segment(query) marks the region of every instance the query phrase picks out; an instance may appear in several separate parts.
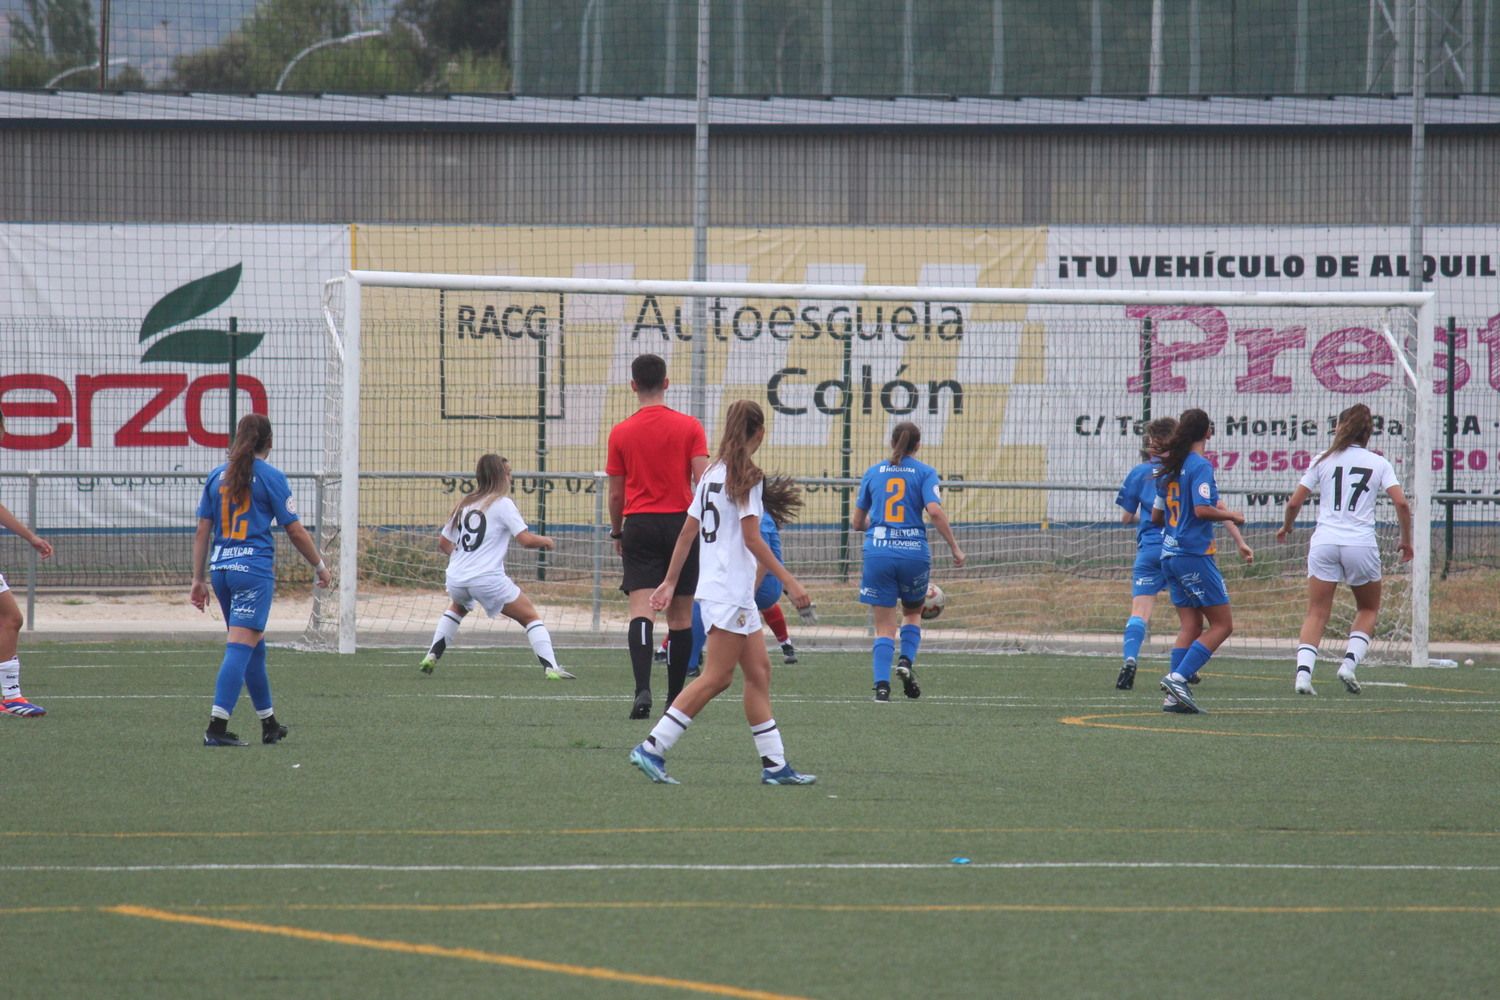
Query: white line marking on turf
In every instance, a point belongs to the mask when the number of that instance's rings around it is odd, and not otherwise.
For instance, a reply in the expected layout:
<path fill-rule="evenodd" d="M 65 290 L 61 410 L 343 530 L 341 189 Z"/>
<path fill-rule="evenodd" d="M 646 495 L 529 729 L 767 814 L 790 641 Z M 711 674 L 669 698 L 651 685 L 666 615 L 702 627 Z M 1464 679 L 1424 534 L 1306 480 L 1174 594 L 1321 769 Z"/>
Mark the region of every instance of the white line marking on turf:
<path fill-rule="evenodd" d="M 470 873 L 541 873 L 655 871 L 721 872 L 935 870 L 956 870 L 952 862 L 930 863 L 868 863 L 695 864 L 649 863 L 526 865 L 396 865 L 317 863 L 214 863 L 163 865 L 0 865 L 0 872 L 27 873 L 35 872 L 124 873 L 274 871 L 357 871 L 391 873 L 465 872 Z M 1500 865 L 1253 863 L 1153 861 L 1062 861 L 1058 862 L 974 862 L 961 869 L 1030 870 L 1091 869 L 1144 870 L 1203 869 L 1217 870 L 1405 872 L 1500 872 Z"/>

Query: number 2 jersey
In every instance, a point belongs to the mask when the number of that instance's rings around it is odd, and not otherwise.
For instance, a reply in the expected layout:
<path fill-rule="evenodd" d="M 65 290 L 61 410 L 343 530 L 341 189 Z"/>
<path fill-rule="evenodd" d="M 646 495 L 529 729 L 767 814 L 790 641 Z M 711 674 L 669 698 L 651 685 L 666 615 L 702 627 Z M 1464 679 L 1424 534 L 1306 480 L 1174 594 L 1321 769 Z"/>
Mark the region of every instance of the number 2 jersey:
<path fill-rule="evenodd" d="M 928 503 L 941 502 L 940 479 L 934 468 L 907 456 L 899 465 L 886 461 L 871 466 L 862 477 L 855 505 L 868 513 L 869 521 L 863 544 L 865 554 L 889 552 L 930 556 L 924 512 Z"/>
<path fill-rule="evenodd" d="M 758 527 L 763 513 L 763 484 L 758 482 L 750 489 L 743 503 L 738 504 L 729 497 L 726 487 L 727 467 L 721 462 L 714 462 L 704 473 L 697 486 L 687 514 L 699 522 L 698 540 L 699 574 L 695 596 L 697 600 L 743 608 L 753 608 L 758 561 L 745 545 L 742 520 L 753 516 Z"/>
<path fill-rule="evenodd" d="M 445 574 L 449 585 L 465 585 L 497 574 L 505 576 L 504 562 L 511 539 L 529 529 L 513 500 L 506 496 L 492 501 L 484 507 L 466 507 L 460 513 L 456 527 L 451 517 L 443 526 L 440 535 L 454 545 Z"/>
<path fill-rule="evenodd" d="M 258 457 L 254 462 L 249 497 L 237 502 L 227 496 L 222 485 L 227 463 L 216 467 L 207 478 L 197 511 L 197 517 L 213 521 L 214 538 L 209 563 L 210 571 L 233 571 L 274 578 L 274 544 L 271 531 L 273 524 L 287 525 L 299 519 L 287 478 L 282 472 Z"/>
<path fill-rule="evenodd" d="M 1299 483 L 1320 498 L 1316 526 L 1309 545 L 1328 544 L 1377 547 L 1375 506 L 1379 495 L 1399 484 L 1393 468 L 1385 458 L 1360 446 L 1352 446 L 1339 452 L 1328 455 L 1312 465 L 1302 477 Z"/>

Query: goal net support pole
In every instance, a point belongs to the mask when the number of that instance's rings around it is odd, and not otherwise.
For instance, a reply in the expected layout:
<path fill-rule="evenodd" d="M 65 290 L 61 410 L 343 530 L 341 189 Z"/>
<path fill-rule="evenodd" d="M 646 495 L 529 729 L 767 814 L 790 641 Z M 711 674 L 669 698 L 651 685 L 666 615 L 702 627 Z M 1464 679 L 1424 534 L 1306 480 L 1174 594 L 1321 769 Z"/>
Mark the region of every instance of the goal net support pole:
<path fill-rule="evenodd" d="M 955 301 L 978 304 L 1032 306 L 1165 306 L 1408 309 L 1416 315 L 1416 359 L 1404 376 L 1413 383 L 1413 470 L 1409 486 L 1414 528 L 1414 556 L 1411 566 L 1411 665 L 1428 666 L 1431 550 L 1430 508 L 1433 477 L 1429 457 L 1436 441 L 1433 397 L 1435 296 L 1429 292 L 1197 292 L 1154 290 L 1131 291 L 1018 288 L 770 283 L 718 281 L 642 280 L 420 273 L 354 269 L 343 278 L 341 348 L 342 352 L 339 517 L 338 650 L 350 654 L 357 648 L 356 609 L 358 570 L 360 443 L 361 299 L 365 287 L 598 295 L 799 300 L 888 301 Z"/>

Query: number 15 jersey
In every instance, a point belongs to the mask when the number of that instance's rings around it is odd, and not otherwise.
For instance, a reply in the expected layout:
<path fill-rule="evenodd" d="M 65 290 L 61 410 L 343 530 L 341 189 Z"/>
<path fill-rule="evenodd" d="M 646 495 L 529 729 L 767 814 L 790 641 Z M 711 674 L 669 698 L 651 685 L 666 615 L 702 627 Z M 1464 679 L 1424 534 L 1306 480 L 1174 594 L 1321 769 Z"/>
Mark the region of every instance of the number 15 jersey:
<path fill-rule="evenodd" d="M 1377 546 L 1375 508 L 1378 497 L 1392 486 L 1399 486 L 1393 467 L 1385 458 L 1360 446 L 1352 446 L 1342 451 L 1328 455 L 1310 467 L 1299 483 L 1320 497 L 1316 527 L 1309 543 L 1363 546 Z"/>
<path fill-rule="evenodd" d="M 513 500 L 507 496 L 493 501 L 484 508 L 466 507 L 461 511 L 456 527 L 451 518 L 444 525 L 440 534 L 454 545 L 445 574 L 449 585 L 465 585 L 496 574 L 505 575 L 504 561 L 511 539 L 529 529 Z"/>
<path fill-rule="evenodd" d="M 699 522 L 698 540 L 699 576 L 695 596 L 697 600 L 746 608 L 754 607 L 755 579 L 759 565 L 745 543 L 742 518 L 753 517 L 752 530 L 757 530 L 763 510 L 763 484 L 758 482 L 749 491 L 743 503 L 738 504 L 730 498 L 726 488 L 727 469 L 722 462 L 715 462 L 705 472 L 699 482 L 687 513 Z"/>

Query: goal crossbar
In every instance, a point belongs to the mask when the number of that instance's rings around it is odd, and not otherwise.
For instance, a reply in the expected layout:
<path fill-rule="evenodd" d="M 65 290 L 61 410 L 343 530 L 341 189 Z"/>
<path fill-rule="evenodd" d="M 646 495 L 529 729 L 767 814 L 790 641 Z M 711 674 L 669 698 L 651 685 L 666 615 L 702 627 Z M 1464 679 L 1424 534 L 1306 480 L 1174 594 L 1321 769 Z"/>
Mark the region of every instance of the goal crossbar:
<path fill-rule="evenodd" d="M 360 387 L 360 336 L 361 292 L 364 287 L 488 291 L 524 291 L 561 294 L 651 295 L 664 297 L 876 301 L 954 301 L 1000 305 L 1110 305 L 1408 309 L 1416 315 L 1415 370 L 1406 374 L 1415 384 L 1413 447 L 1417 457 L 1429 454 L 1436 441 L 1432 392 L 1424 390 L 1434 379 L 1435 316 L 1434 293 L 1410 291 L 1346 292 L 1304 292 L 1140 290 L 1132 291 L 954 286 L 857 285 L 547 277 L 543 276 L 453 274 L 350 269 L 343 278 L 343 329 L 337 345 L 343 356 L 339 526 L 344 539 L 357 538 L 359 521 Z M 1433 476 L 1429 461 L 1415 461 L 1409 497 L 1418 538 L 1411 567 L 1411 665 L 1428 667 L 1431 548 L 1429 539 Z M 340 546 L 338 649 L 342 654 L 356 651 L 357 545 Z"/>

